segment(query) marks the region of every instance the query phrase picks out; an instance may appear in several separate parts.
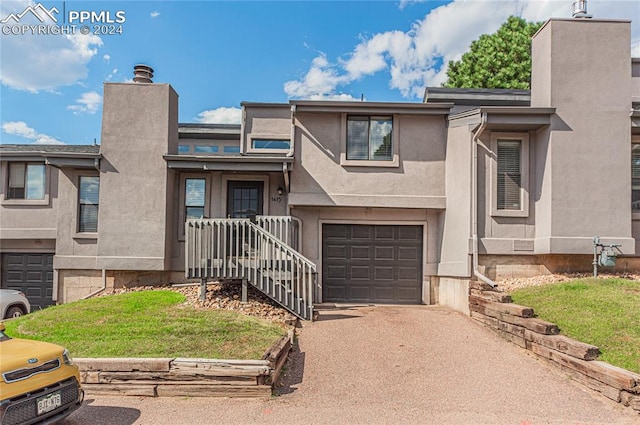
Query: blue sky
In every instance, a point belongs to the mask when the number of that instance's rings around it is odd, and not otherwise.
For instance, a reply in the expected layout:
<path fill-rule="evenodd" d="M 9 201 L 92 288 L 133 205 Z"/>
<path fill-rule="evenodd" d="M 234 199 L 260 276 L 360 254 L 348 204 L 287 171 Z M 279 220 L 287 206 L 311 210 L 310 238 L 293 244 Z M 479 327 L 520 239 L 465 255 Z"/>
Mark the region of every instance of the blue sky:
<path fill-rule="evenodd" d="M 0 143 L 49 143 L 88 144 L 100 141 L 103 82 L 131 81 L 133 65 L 146 63 L 155 69 L 154 82 L 171 83 L 180 96 L 179 122 L 239 123 L 240 102 L 286 102 L 290 99 L 319 99 L 385 101 L 420 102 L 425 86 L 439 86 L 445 79 L 447 61 L 459 58 L 480 34 L 493 32 L 511 15 L 521 16 L 530 21 L 544 20 L 550 17 L 570 17 L 572 0 L 556 0 L 339 1 L 40 1 L 59 21 L 44 21 L 46 25 L 70 24 L 73 12 L 95 12 L 85 23 L 91 31 L 100 28 L 121 30 L 122 34 L 80 34 L 81 24 L 76 20 L 76 34 L 50 35 L 18 33 L 19 29 L 4 27 L 40 23 L 29 13 L 17 22 L 7 17 L 23 12 L 28 6 L 36 7 L 38 2 L 23 0 L 1 0 L 0 20 L 7 20 L 0 36 Z M 640 56 L 640 0 L 589 0 L 589 13 L 598 18 L 632 19 L 632 56 Z M 124 21 L 101 28 L 97 14 L 105 21 Z"/>

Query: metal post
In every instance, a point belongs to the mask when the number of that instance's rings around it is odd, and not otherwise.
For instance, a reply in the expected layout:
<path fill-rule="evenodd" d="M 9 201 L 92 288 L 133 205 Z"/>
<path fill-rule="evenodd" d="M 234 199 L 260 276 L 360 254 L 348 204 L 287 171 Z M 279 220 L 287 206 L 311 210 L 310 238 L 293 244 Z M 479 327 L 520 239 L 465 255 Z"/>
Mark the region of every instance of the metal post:
<path fill-rule="evenodd" d="M 597 250 L 599 243 L 599 236 L 598 238 L 597 236 L 593 238 L 594 248 L 593 268 L 593 274 L 594 278 L 597 278 L 598 271 L 598 267 Z"/>
<path fill-rule="evenodd" d="M 241 298 L 241 302 L 246 303 L 248 300 L 248 281 L 245 277 L 243 280 L 242 278 L 242 287 Z"/>
<path fill-rule="evenodd" d="M 206 278 L 203 277 L 201 280 L 200 285 L 200 301 L 203 302 L 205 301 L 206 297 Z"/>

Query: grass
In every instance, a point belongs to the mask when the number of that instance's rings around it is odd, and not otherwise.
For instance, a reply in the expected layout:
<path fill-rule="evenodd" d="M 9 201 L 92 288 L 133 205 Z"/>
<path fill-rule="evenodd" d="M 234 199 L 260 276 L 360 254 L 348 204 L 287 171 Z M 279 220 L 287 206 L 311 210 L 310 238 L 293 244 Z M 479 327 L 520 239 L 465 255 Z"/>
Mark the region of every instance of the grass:
<path fill-rule="evenodd" d="M 599 279 L 587 278 L 568 282 L 521 289 L 511 294 L 515 303 L 533 308 L 539 318 L 557 324 L 563 334 L 580 341 L 598 346 L 602 353 L 599 359 L 616 366 L 635 372 L 640 373 L 640 282 L 618 278 Z"/>
<path fill-rule="evenodd" d="M 198 310 L 190 306 L 183 305 L 184 296 L 176 292 L 163 290 L 153 290 L 101 297 L 52 307 L 6 322 L 7 334 L 14 337 L 33 339 L 55 343 L 66 346 L 74 357 L 186 357 L 232 359 L 259 359 L 267 348 L 284 333 L 283 328 L 274 323 L 246 316 L 236 312 L 223 310 Z"/>

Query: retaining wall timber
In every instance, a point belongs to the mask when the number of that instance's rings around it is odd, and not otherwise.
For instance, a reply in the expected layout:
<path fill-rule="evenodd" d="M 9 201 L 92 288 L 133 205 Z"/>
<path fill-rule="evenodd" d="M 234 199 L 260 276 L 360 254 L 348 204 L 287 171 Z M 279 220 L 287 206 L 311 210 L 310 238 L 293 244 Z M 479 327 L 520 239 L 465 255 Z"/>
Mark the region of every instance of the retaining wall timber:
<path fill-rule="evenodd" d="M 95 394 L 159 397 L 169 396 L 214 397 L 271 397 L 273 384 L 277 381 L 293 344 L 294 332 L 292 328 L 288 334 L 277 340 L 264 354 L 260 360 L 233 360 L 182 358 L 76 358 L 75 363 L 79 366 L 83 387 L 88 395 Z"/>
<path fill-rule="evenodd" d="M 532 308 L 513 304 L 510 296 L 482 282 L 472 282 L 470 285 L 469 306 L 471 317 L 490 328 L 506 339 L 529 351 L 539 358 L 556 367 L 578 382 L 600 393 L 606 397 L 640 412 L 640 375 L 598 360 L 600 352 L 598 347 L 580 342 L 559 334 L 560 330 L 557 325 L 536 318 Z"/>

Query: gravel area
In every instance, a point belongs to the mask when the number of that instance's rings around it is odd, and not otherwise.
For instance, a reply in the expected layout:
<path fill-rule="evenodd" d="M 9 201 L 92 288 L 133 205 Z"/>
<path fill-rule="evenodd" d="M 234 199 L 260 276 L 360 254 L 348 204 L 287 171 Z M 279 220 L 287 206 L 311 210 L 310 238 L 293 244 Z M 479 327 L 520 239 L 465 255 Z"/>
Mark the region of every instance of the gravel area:
<path fill-rule="evenodd" d="M 216 282 L 207 284 L 206 300 L 202 302 L 199 295 L 200 288 L 199 284 L 186 286 L 182 285 L 144 286 L 117 289 L 111 293 L 101 296 L 149 290 L 170 290 L 180 293 L 186 297 L 185 305 L 193 306 L 197 309 L 217 309 L 237 311 L 248 316 L 256 317 L 283 324 L 291 314 L 280 307 L 273 301 L 249 284 L 247 302 L 243 303 L 241 299 L 241 282 L 228 282 L 222 283 Z"/>
<path fill-rule="evenodd" d="M 498 285 L 498 289 L 504 292 L 509 293 L 515 290 L 533 286 L 539 286 L 556 283 L 565 282 L 576 279 L 593 277 L 593 273 L 570 273 L 568 274 L 552 274 L 523 278 L 509 278 L 495 281 Z M 615 274 L 607 273 L 599 273 L 598 278 L 622 278 L 640 281 L 640 274 L 626 273 L 619 273 Z"/>

